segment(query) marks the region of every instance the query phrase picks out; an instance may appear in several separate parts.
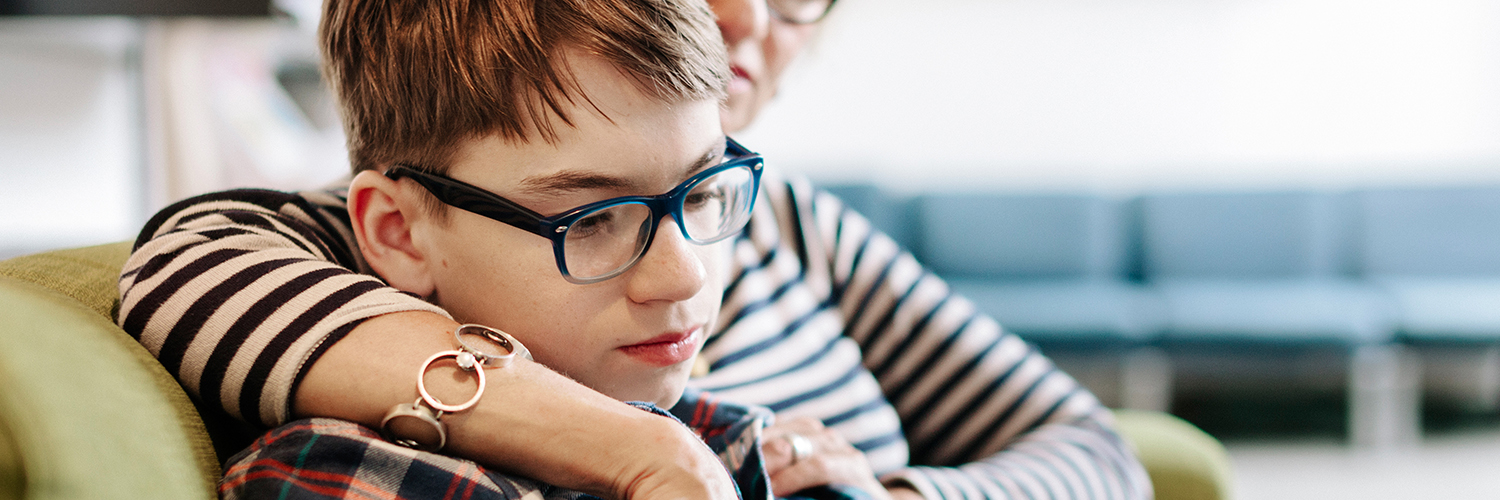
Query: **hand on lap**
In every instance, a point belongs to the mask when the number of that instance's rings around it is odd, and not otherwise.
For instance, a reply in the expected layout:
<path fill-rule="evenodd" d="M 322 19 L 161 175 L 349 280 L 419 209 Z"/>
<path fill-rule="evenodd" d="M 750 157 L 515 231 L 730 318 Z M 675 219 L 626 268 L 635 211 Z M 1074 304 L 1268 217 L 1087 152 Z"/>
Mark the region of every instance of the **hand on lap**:
<path fill-rule="evenodd" d="M 785 420 L 766 428 L 763 437 L 763 455 L 774 494 L 780 498 L 808 488 L 825 485 L 844 485 L 856 487 L 881 500 L 920 498 L 915 492 L 904 488 L 889 492 L 874 475 L 865 455 L 837 433 L 823 426 L 821 422 L 813 418 L 802 417 Z"/>

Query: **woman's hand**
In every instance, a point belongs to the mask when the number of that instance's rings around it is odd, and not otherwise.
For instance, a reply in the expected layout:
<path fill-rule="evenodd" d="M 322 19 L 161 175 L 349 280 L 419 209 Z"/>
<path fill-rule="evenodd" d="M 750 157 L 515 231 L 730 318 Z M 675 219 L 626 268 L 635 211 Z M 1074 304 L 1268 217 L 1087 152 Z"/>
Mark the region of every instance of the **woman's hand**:
<path fill-rule="evenodd" d="M 786 420 L 766 428 L 763 437 L 763 455 L 775 496 L 783 497 L 810 487 L 836 484 L 853 486 L 862 490 L 879 500 L 901 500 L 922 498 L 914 490 L 899 488 L 888 491 L 874 475 L 865 455 L 837 433 L 824 427 L 821 422 L 813 418 L 801 417 Z"/>

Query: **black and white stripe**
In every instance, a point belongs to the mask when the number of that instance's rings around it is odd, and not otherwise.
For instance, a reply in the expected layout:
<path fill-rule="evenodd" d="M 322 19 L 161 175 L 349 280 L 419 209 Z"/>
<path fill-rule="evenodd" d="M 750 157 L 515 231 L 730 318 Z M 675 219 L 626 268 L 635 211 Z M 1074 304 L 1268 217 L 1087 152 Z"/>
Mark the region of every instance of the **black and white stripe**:
<path fill-rule="evenodd" d="M 122 275 L 119 323 L 161 361 L 195 397 L 255 425 L 269 427 L 290 419 L 290 398 L 312 359 L 362 320 L 385 313 L 412 310 L 442 310 L 388 287 L 367 272 L 355 249 L 340 197 L 245 190 L 201 196 L 169 207 L 147 225 Z"/>

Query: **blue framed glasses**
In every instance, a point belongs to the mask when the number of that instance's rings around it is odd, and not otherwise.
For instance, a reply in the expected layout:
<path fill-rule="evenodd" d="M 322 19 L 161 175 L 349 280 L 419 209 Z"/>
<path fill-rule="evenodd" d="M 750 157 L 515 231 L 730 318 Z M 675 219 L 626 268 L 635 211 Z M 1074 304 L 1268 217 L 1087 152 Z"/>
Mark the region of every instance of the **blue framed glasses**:
<path fill-rule="evenodd" d="M 548 217 L 478 187 L 441 175 L 429 173 L 404 165 L 393 166 L 384 174 L 392 179 L 411 178 L 445 204 L 551 239 L 557 265 L 565 279 L 576 284 L 596 283 L 617 276 L 631 268 L 649 249 L 663 218 L 672 216 L 686 239 L 697 244 L 710 244 L 737 234 L 747 224 L 756 199 L 764 163 L 761 156 L 726 138 L 726 161 L 698 173 L 664 194 L 653 196 L 626 196 L 591 203 Z"/>

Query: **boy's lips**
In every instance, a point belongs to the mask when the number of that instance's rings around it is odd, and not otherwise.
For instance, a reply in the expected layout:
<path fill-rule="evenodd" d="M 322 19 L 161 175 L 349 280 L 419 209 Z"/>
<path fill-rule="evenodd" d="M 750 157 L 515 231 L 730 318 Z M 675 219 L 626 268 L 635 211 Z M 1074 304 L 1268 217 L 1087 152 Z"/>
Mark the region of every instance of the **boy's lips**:
<path fill-rule="evenodd" d="M 697 348 L 701 338 L 698 333 L 702 330 L 702 326 L 695 326 L 684 331 L 662 334 L 643 342 L 618 348 L 628 356 L 648 364 L 664 367 L 676 364 L 690 359 L 697 354 Z"/>

